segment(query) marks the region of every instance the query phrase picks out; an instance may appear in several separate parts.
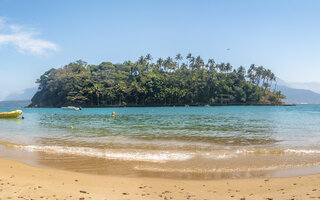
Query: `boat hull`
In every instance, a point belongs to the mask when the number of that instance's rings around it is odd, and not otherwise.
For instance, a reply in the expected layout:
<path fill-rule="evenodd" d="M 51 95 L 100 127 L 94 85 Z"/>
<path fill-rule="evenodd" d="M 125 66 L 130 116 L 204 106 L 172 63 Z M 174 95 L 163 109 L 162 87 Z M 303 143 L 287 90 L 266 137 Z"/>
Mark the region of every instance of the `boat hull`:
<path fill-rule="evenodd" d="M 0 114 L 0 118 L 15 118 L 21 115 L 22 113 L 22 111 L 20 110 L 14 110 L 16 111 L 5 112 L 1 112 Z"/>
<path fill-rule="evenodd" d="M 66 110 L 74 110 L 78 111 L 81 110 L 81 107 L 67 106 L 69 107 L 61 107 L 61 109 Z"/>

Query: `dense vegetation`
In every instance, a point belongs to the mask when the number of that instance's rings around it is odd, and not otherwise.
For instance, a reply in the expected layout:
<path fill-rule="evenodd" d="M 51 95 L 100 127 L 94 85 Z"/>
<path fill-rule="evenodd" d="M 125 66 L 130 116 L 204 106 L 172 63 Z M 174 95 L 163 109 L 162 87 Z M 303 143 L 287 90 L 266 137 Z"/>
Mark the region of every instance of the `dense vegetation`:
<path fill-rule="evenodd" d="M 126 61 L 122 64 L 114 64 L 110 62 L 103 62 L 98 65 L 89 65 L 85 62 L 80 60 L 69 64 L 62 68 L 55 69 L 51 69 L 43 74 L 37 81 L 39 85 L 39 89 L 32 99 L 31 106 L 48 107 L 57 107 L 69 105 L 86 106 L 136 106 L 175 105 L 204 105 L 208 104 L 212 105 L 227 104 L 282 104 L 281 99 L 285 98 L 280 91 L 276 91 L 275 75 L 271 71 L 261 66 L 251 65 L 247 72 L 244 67 L 241 66 L 235 70 L 229 63 L 221 63 L 217 64 L 213 59 L 209 59 L 206 64 L 200 56 L 194 57 L 189 53 L 184 60 L 180 53 L 174 59 L 170 57 L 165 59 L 159 58 L 156 62 L 152 62 L 152 56 L 149 54 L 144 57 L 142 55 L 136 62 Z"/>

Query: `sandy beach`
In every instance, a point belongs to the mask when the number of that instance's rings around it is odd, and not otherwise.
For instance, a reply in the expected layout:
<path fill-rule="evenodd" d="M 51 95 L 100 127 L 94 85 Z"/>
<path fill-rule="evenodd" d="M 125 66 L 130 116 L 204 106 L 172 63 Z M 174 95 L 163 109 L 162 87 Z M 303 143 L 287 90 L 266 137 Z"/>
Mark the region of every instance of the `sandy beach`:
<path fill-rule="evenodd" d="M 203 199 L 277 199 L 320 199 L 320 175 L 315 175 L 287 178 L 274 178 L 268 179 L 256 178 L 244 179 L 212 180 L 208 181 L 202 180 L 184 180 L 153 178 L 121 177 L 111 176 L 102 176 L 51 169 L 34 167 L 15 161 L 0 159 L 0 199 L 75 199 L 79 200 L 90 199 L 113 199 Z"/>

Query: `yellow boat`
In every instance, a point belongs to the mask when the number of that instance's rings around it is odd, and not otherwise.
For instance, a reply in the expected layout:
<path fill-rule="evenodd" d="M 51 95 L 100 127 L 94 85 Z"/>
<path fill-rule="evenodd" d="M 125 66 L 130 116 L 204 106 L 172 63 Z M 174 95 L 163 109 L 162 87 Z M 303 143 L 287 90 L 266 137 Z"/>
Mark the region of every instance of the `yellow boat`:
<path fill-rule="evenodd" d="M 0 118 L 15 118 L 22 114 L 22 111 L 20 110 L 14 110 L 16 111 L 5 112 L 1 112 L 0 114 Z"/>

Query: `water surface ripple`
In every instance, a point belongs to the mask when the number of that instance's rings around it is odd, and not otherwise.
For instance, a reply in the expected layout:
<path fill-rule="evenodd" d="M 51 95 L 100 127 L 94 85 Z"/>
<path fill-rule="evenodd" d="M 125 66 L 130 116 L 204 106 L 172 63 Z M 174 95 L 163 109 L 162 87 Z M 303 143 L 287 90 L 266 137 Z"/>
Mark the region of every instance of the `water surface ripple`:
<path fill-rule="evenodd" d="M 0 156 L 16 159 L 23 158 L 35 164 L 93 173 L 149 176 L 210 178 L 234 176 L 267 176 L 267 171 L 308 167 L 312 167 L 313 171 L 320 165 L 320 105 L 302 105 L 293 107 L 271 106 L 239 106 L 217 107 L 165 107 L 143 108 L 86 108 L 81 111 L 70 111 L 57 108 L 23 108 L 25 120 L 14 119 L 8 120 L 4 119 L 0 120 L 0 140 L 2 150 Z M 0 108 L 0 112 L 10 110 L 10 108 Z M 110 116 L 112 112 L 116 113 L 115 117 Z"/>

